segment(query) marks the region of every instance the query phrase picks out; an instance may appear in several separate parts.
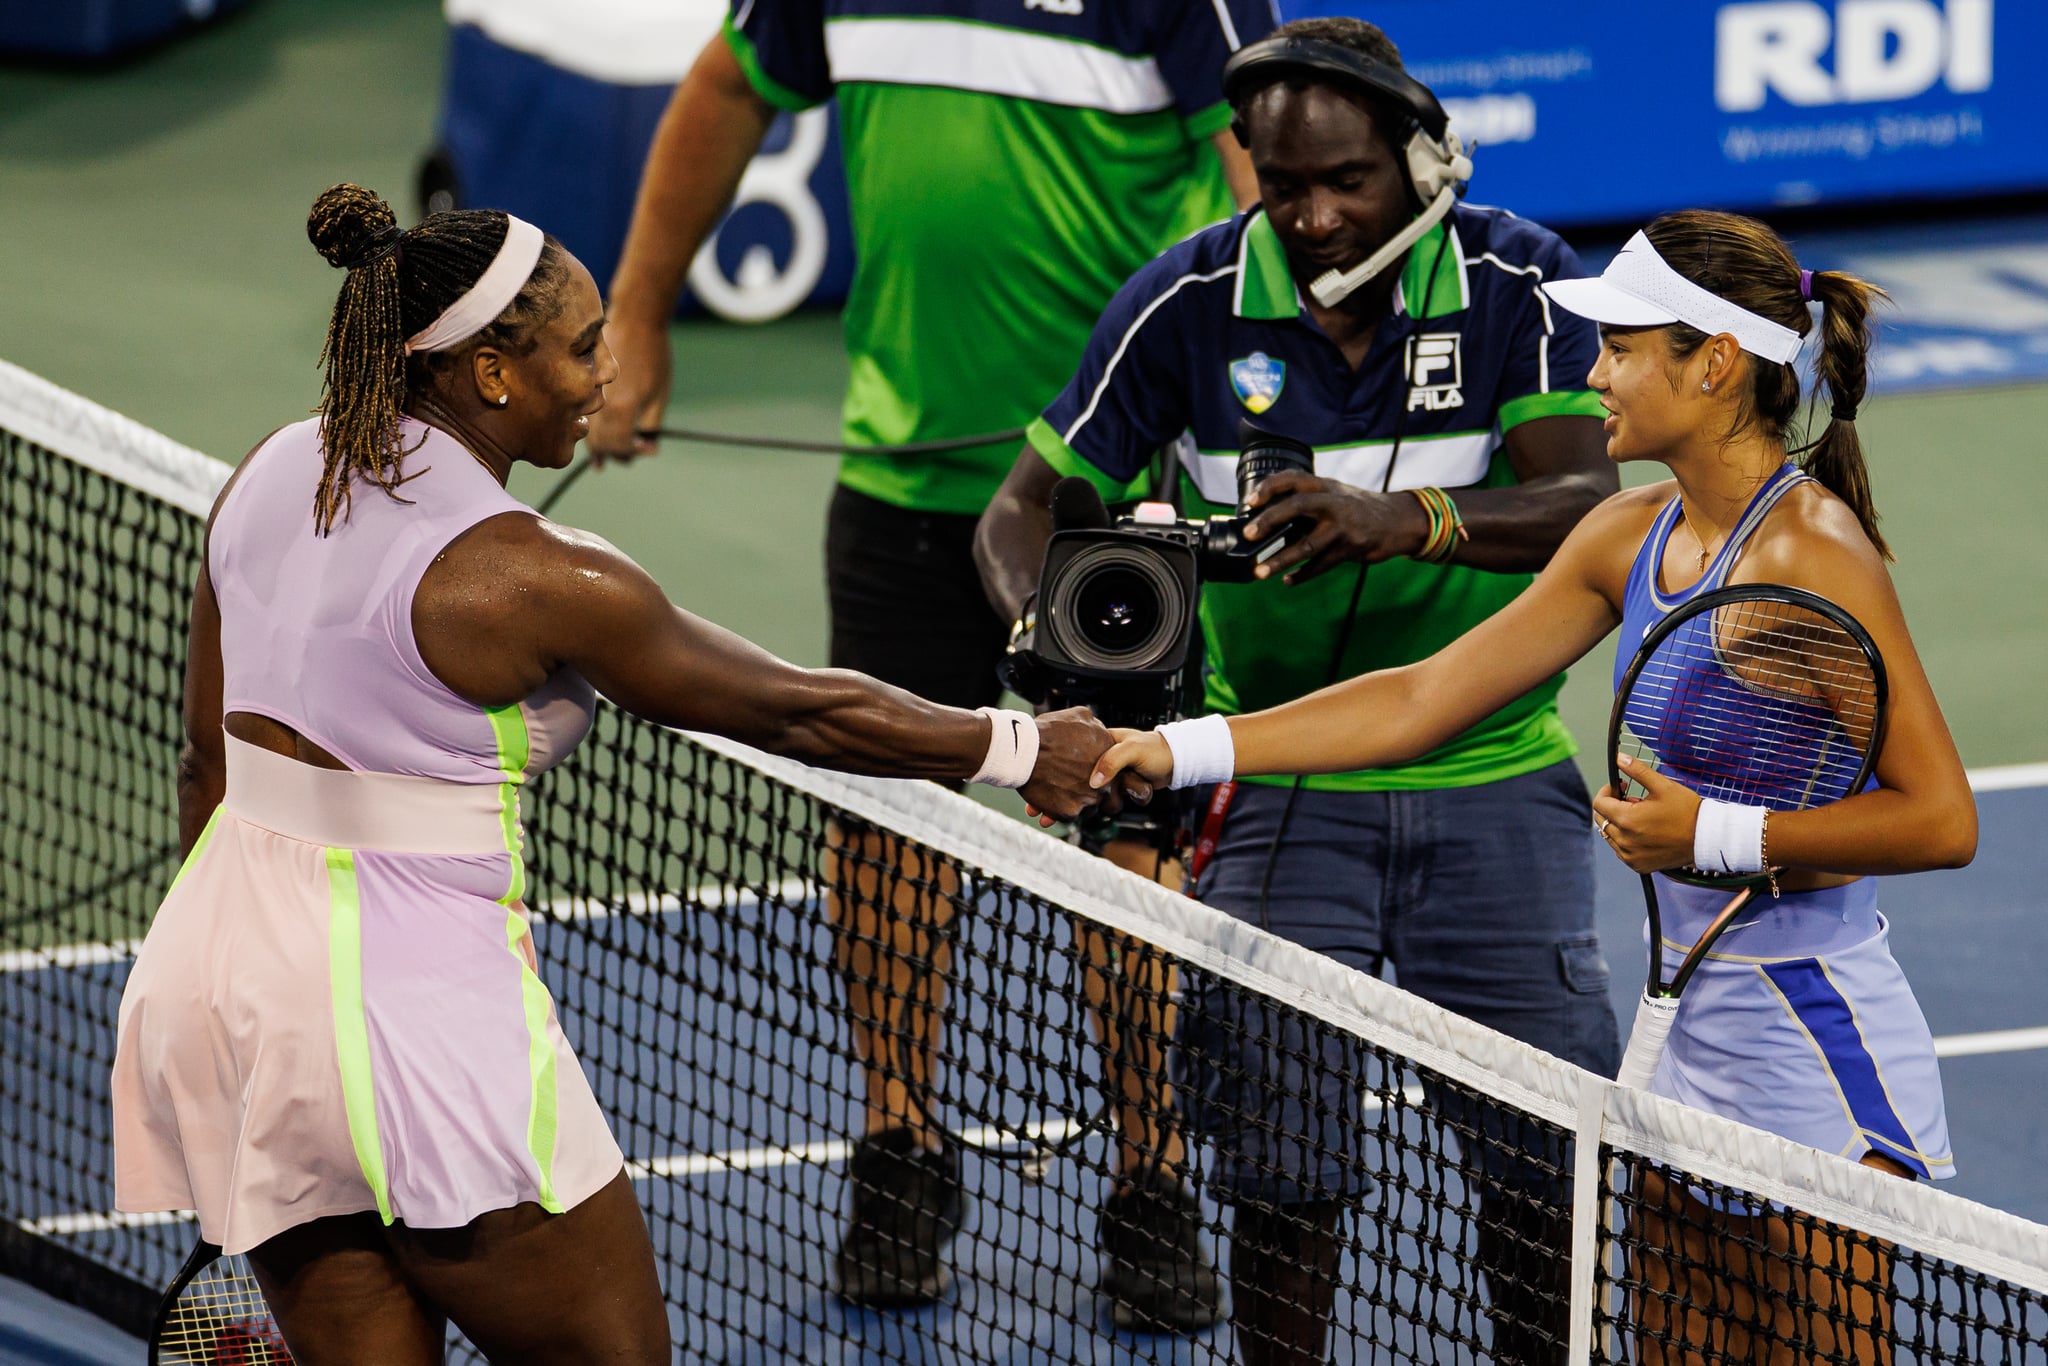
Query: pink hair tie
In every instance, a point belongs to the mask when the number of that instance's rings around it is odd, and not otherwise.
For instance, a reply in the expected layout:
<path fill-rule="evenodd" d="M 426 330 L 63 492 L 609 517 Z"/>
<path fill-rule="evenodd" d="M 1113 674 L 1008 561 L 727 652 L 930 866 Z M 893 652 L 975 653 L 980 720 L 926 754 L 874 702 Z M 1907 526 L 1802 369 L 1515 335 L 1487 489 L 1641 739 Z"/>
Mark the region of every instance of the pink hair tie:
<path fill-rule="evenodd" d="M 1799 291 L 1802 301 L 1810 302 L 1813 298 L 1812 291 L 1813 271 L 1802 268 L 1799 272 Z"/>

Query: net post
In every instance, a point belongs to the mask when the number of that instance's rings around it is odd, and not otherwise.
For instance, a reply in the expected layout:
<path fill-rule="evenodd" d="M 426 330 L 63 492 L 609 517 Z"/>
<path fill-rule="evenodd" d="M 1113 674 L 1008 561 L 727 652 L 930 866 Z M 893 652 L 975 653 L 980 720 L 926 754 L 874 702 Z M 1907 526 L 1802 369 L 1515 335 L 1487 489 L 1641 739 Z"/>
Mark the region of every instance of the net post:
<path fill-rule="evenodd" d="M 1601 1170 L 1600 1165 L 1607 1098 L 1613 1083 L 1589 1071 L 1580 1078 L 1574 1148 L 1574 1175 L 1569 1300 L 1568 1366 L 1589 1366 L 1591 1359 L 1599 1247 Z"/>

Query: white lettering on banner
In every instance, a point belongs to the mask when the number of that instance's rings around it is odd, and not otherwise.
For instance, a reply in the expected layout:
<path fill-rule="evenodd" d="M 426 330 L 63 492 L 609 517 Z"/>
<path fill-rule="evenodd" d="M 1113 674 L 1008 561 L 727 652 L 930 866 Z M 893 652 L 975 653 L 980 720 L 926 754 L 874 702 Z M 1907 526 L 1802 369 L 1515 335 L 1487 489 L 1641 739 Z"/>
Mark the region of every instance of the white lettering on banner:
<path fill-rule="evenodd" d="M 756 156 L 746 169 L 733 201 L 733 211 L 753 203 L 765 203 L 783 212 L 793 234 L 789 261 L 778 272 L 770 247 L 758 242 L 744 253 L 731 281 L 721 271 L 716 253 L 720 228 L 703 245 L 689 268 L 689 286 L 709 311 L 732 322 L 762 322 L 785 315 L 801 303 L 817 285 L 826 264 L 829 244 L 829 225 L 809 183 L 828 142 L 828 114 L 823 108 L 794 113 L 789 145 L 777 152 Z"/>
<path fill-rule="evenodd" d="M 1818 0 L 1756 0 L 1721 7 L 1716 24 L 1716 103 L 1725 113 L 1760 110 L 1772 92 L 1791 105 L 1808 107 L 1896 100 L 1918 96 L 1942 82 L 1955 94 L 1981 93 L 1992 85 L 1993 0 L 1946 0 L 1945 8 L 1934 0 L 1837 0 L 1833 15 Z M 1825 62 L 1832 44 L 1833 71 Z"/>
<path fill-rule="evenodd" d="M 1468 147 L 1493 146 L 1533 141 L 1537 130 L 1537 108 L 1535 99 L 1524 93 L 1445 99 L 1440 100 L 1453 127 Z"/>
<path fill-rule="evenodd" d="M 1024 9 L 1029 10 L 1038 10 L 1053 14 L 1067 16 L 1080 16 L 1083 12 L 1083 0 L 1024 0 Z"/>

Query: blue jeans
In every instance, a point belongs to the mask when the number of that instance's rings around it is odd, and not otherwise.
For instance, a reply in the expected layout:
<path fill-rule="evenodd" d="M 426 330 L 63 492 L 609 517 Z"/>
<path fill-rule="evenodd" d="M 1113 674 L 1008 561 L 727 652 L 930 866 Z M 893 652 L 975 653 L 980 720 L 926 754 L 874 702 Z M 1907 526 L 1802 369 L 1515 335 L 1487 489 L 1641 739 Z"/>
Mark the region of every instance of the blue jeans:
<path fill-rule="evenodd" d="M 1593 843 L 1588 795 L 1573 763 L 1565 761 L 1528 774 L 1479 786 L 1407 792 L 1299 792 L 1273 867 L 1262 913 L 1260 892 L 1289 789 L 1240 783 L 1210 862 L 1190 894 L 1221 910 L 1377 976 L 1391 963 L 1402 989 L 1606 1076 L 1617 1070 L 1620 1045 L 1594 922 Z M 1373 1187 L 1365 1152 L 1361 1090 L 1373 1082 L 1363 1045 L 1313 1021 L 1207 979 L 1190 982 L 1180 1017 L 1178 1063 L 1190 1132 L 1214 1149 L 1213 1191 L 1219 1199 L 1249 1198 L 1277 1204 L 1360 1196 Z M 1554 1198 L 1569 1167 L 1563 1150 L 1522 1159 L 1535 1145 L 1507 1115 L 1428 1083 L 1432 1113 L 1460 1137 L 1466 1160 L 1491 1178 L 1540 1198 Z"/>

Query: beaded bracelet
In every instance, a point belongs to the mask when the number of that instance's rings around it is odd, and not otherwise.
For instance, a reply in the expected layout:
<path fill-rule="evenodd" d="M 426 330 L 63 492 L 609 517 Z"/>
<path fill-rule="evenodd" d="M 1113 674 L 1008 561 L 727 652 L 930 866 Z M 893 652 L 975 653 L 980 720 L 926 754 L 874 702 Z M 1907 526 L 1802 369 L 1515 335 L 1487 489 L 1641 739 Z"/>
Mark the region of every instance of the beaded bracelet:
<path fill-rule="evenodd" d="M 1418 498 L 1429 518 L 1430 524 L 1423 546 L 1409 557 L 1420 562 L 1441 564 L 1450 560 L 1461 541 L 1470 540 L 1455 503 L 1443 489 L 1434 487 L 1410 490 Z"/>

